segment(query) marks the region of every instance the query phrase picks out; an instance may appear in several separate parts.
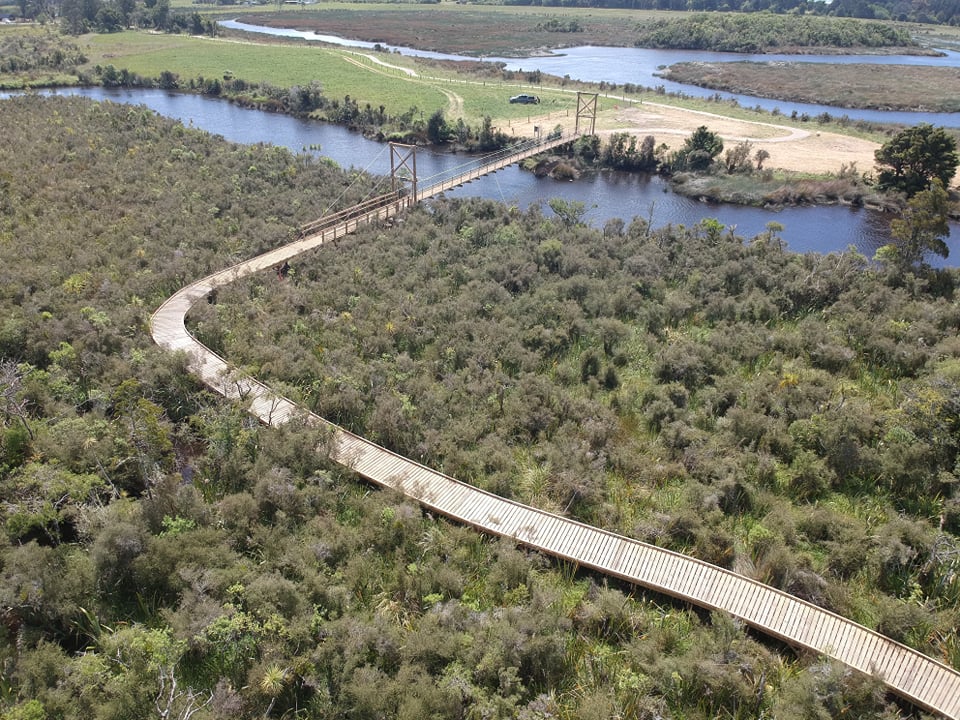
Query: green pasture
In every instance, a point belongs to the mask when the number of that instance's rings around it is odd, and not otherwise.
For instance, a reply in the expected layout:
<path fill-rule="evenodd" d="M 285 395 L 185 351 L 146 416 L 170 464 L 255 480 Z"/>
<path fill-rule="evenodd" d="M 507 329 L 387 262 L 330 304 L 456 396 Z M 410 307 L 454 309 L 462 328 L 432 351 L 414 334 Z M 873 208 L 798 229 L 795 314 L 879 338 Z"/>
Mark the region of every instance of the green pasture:
<path fill-rule="evenodd" d="M 426 116 L 443 107 L 449 122 L 462 117 L 466 123 L 475 123 L 487 115 L 509 133 L 513 122 L 540 122 L 549 131 L 555 125 L 572 123 L 576 113 L 576 88 L 596 91 L 596 87 L 544 77 L 544 84 L 531 84 L 519 75 L 513 80 L 492 79 L 471 73 L 468 64 L 461 71 L 420 63 L 414 58 L 393 54 L 297 43 L 251 42 L 135 32 L 84 36 L 79 40 L 92 65 L 113 65 L 147 77 L 156 77 L 166 70 L 176 73 L 183 79 L 223 77 L 228 74 L 252 83 L 265 82 L 282 88 L 318 81 L 328 97 L 341 98 L 348 95 L 362 104 L 383 105 L 395 115 L 416 106 Z M 762 120 L 809 128 L 813 123 L 792 122 L 787 116 L 774 118 L 749 108 L 691 98 L 676 98 L 646 93 L 630 96 L 627 102 L 649 100 L 741 119 Z M 601 113 L 625 102 L 621 91 L 611 90 L 601 94 L 598 109 Z M 539 105 L 509 104 L 509 97 L 522 92 L 536 94 L 542 99 Z M 859 135 L 870 134 L 856 128 L 830 125 L 818 127 Z"/>
<path fill-rule="evenodd" d="M 125 32 L 116 34 L 83 36 L 80 43 L 90 60 L 90 66 L 110 64 L 147 77 L 158 77 L 163 70 L 175 73 L 183 80 L 200 77 L 217 78 L 229 75 L 254 83 L 262 82 L 281 87 L 320 82 L 327 97 L 340 98 L 348 95 L 362 105 L 385 106 L 389 112 L 402 113 L 414 106 L 427 115 L 442 107 L 451 121 L 461 117 L 471 123 L 489 115 L 499 122 L 512 120 L 523 121 L 548 115 L 557 122 L 576 114 L 576 94 L 569 91 L 517 81 L 493 81 L 419 65 L 414 60 L 389 53 L 361 52 L 300 44 L 250 43 L 138 32 Z M 541 97 L 540 105 L 509 104 L 509 97 L 522 92 L 535 93 Z M 399 67 L 417 72 L 417 77 L 411 76 Z"/>
<path fill-rule="evenodd" d="M 88 36 L 90 64 L 113 65 L 147 77 L 156 77 L 165 70 L 175 73 L 183 80 L 196 77 L 217 78 L 231 75 L 252 83 L 264 82 L 281 88 L 319 82 L 328 97 L 341 98 L 348 95 L 362 105 L 369 103 L 375 107 L 383 104 L 390 110 L 402 112 L 412 106 L 428 109 L 444 106 L 448 98 L 427 84 L 399 81 L 396 74 L 379 72 L 357 66 L 348 61 L 349 55 L 341 51 L 309 46 L 247 44 L 181 36 L 128 32 L 119 34 Z"/>

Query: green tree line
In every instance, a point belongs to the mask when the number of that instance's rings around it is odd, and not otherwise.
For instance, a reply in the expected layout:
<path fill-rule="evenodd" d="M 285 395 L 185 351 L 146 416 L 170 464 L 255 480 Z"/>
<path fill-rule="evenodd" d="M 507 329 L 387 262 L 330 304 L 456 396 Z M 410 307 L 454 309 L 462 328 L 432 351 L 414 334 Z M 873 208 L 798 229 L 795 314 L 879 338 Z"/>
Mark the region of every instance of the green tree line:
<path fill-rule="evenodd" d="M 908 47 L 916 44 L 907 30 L 883 23 L 809 16 L 802 17 L 768 14 L 699 13 L 677 19 L 658 20 L 637 25 L 634 44 L 640 47 L 689 49 L 749 53 L 765 52 L 778 48 L 805 47 L 867 48 L 894 47 Z"/>

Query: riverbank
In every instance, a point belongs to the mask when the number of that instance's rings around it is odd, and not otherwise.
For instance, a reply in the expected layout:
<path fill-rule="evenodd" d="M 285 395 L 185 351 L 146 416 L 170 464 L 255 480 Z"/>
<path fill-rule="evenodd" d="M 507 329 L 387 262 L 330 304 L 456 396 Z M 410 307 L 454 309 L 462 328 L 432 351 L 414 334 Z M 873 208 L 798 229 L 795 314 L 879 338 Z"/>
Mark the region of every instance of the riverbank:
<path fill-rule="evenodd" d="M 639 92 L 640 88 L 625 84 L 619 93 L 617 85 L 578 83 L 536 72 L 536 90 L 545 101 L 539 106 L 521 106 L 522 117 L 495 107 L 491 114 L 494 124 L 508 134 L 531 138 L 539 131 L 561 125 L 567 130 L 572 123 L 570 105 L 562 96 L 571 97 L 576 88 L 600 91 L 596 124 L 598 135 L 625 132 L 640 137 L 653 134 L 658 142 L 674 150 L 699 126 L 705 124 L 723 138 L 728 147 L 747 140 L 770 155 L 767 166 L 788 172 L 829 177 L 856 168 L 862 172 L 872 170 L 874 153 L 889 136 L 894 127 L 879 133 L 880 126 L 854 121 L 839 122 L 823 113 L 814 117 L 804 114 L 789 118 L 727 103 L 689 97 L 675 98 L 663 93 Z M 456 97 L 460 111 L 470 106 L 471 86 L 499 86 L 507 92 L 509 87 L 522 88 L 524 79 L 530 82 L 529 73 L 506 72 L 495 63 L 455 62 L 451 60 L 411 58 L 389 53 L 381 55 L 369 50 L 371 59 L 378 54 L 378 66 L 404 73 L 410 82 L 453 82 L 447 92 Z M 464 78 L 458 81 L 438 78 L 437 73 Z M 698 107 L 717 107 L 717 112 L 701 111 Z M 416 71 L 410 70 L 412 61 L 420 68 Z M 393 65 L 402 58 L 402 65 Z"/>
<path fill-rule="evenodd" d="M 201 75 L 210 82 L 229 71 L 232 78 L 243 78 L 253 99 L 264 104 L 267 88 L 309 87 L 318 82 L 325 96 L 339 100 L 348 95 L 362 109 L 367 105 L 397 117 L 415 105 L 425 118 L 437 109 L 443 109 L 447 122 L 476 125 L 489 115 L 494 126 L 512 136 L 535 137 L 535 127 L 552 130 L 558 124 L 568 131 L 574 127 L 577 88 L 600 93 L 596 125 L 598 135 L 627 132 L 642 137 L 653 134 L 657 142 L 675 148 L 701 124 L 720 135 L 728 147 L 747 139 L 770 154 L 766 167 L 815 174 L 832 174 L 853 164 L 863 172 L 873 167 L 873 154 L 884 138 L 875 134 L 868 138 L 836 132 L 830 124 L 793 122 L 732 105 L 691 98 L 680 99 L 653 93 L 626 92 L 627 88 L 575 82 L 538 73 L 534 86 L 524 73 L 514 72 L 511 78 L 475 74 L 477 63 L 468 63 L 458 74 L 450 62 L 439 62 L 371 50 L 346 50 L 304 41 L 260 42 L 259 36 L 244 32 L 241 37 L 215 39 L 125 32 L 112 35 L 83 36 L 79 41 L 89 58 L 89 66 L 113 64 L 145 77 L 158 77 L 164 70 L 179 76 L 179 89 L 184 89 L 190 79 Z M 508 104 L 510 95 L 533 90 L 543 101 L 537 106 Z M 226 91 L 226 81 L 215 81 Z"/>
<path fill-rule="evenodd" d="M 728 149 L 745 140 L 769 155 L 764 167 L 800 174 L 805 180 L 816 175 L 827 177 L 852 170 L 870 172 L 879 142 L 828 131 L 821 122 L 795 123 L 723 103 L 671 98 L 661 94 L 617 92 L 616 88 L 575 83 L 541 74 L 536 90 L 543 103 L 532 107 L 506 103 L 507 96 L 529 89 L 520 78 L 497 80 L 466 75 L 391 53 L 349 51 L 312 45 L 306 56 L 303 45 L 263 45 L 246 39 L 242 42 L 137 33 L 121 33 L 114 36 L 85 36 L 79 40 L 90 59 L 90 67 L 118 65 L 131 77 L 157 78 L 165 74 L 168 89 L 193 89 L 204 94 L 229 95 L 237 84 L 226 76 L 243 80 L 244 94 L 237 103 L 276 112 L 287 109 L 291 94 L 282 88 L 322 86 L 324 95 L 330 98 L 330 108 L 292 113 L 349 125 L 356 120 L 353 108 L 363 117 L 369 107 L 372 122 L 385 113 L 398 116 L 413 104 L 420 108 L 420 118 L 442 107 L 450 124 L 464 120 L 474 126 L 480 114 L 493 117 L 494 129 L 511 136 L 530 137 L 560 125 L 568 132 L 573 126 L 577 87 L 600 92 L 595 132 L 602 136 L 626 132 L 637 137 L 654 136 L 656 143 L 675 150 L 701 124 L 720 135 Z M 332 99 L 350 95 L 350 106 Z M 303 105 L 302 89 L 298 109 L 313 108 L 314 104 Z M 694 108 L 698 107 L 716 107 L 717 113 Z"/>
<path fill-rule="evenodd" d="M 670 178 L 673 192 L 705 202 L 739 204 L 770 209 L 806 205 L 843 205 L 868 208 L 888 212 L 900 212 L 901 206 L 896 198 L 879 192 L 855 171 L 832 177 L 818 178 L 793 173 L 764 171 L 758 172 L 729 174 L 722 172 L 703 174 L 679 173 Z"/>

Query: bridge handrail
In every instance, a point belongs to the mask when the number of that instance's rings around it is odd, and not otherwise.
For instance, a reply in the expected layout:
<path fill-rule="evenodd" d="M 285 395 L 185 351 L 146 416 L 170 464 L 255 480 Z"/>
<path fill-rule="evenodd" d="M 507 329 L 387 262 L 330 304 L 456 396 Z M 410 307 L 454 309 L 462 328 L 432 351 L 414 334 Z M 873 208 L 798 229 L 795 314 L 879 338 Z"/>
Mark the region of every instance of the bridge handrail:
<path fill-rule="evenodd" d="M 500 157 L 495 156 L 507 149 L 504 149 L 482 159 L 476 167 L 439 181 L 417 191 L 416 202 L 432 196 L 444 190 L 464 184 L 485 174 L 510 165 L 518 161 L 518 158 L 530 156 L 573 141 L 580 136 L 580 133 L 565 133 L 558 136 L 529 140 L 510 147 L 511 152 Z"/>
<path fill-rule="evenodd" d="M 319 218 L 299 227 L 301 237 L 312 234 L 359 216 L 365 213 L 379 209 L 403 199 L 403 193 L 399 190 L 367 199 L 349 208 Z"/>

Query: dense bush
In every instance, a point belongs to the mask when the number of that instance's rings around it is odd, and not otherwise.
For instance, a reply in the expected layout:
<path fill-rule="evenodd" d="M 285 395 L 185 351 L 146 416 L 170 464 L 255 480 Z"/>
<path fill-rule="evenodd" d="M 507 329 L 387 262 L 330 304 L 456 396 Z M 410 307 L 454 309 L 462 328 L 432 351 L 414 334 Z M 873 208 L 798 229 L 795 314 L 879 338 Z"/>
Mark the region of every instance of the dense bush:
<path fill-rule="evenodd" d="M 770 51 L 779 48 L 806 47 L 873 48 L 895 46 L 910 46 L 915 44 L 909 32 L 887 23 L 872 23 L 807 16 L 802 17 L 769 14 L 703 13 L 676 19 L 659 20 L 638 26 L 635 44 L 641 47 L 687 49 L 752 53 Z"/>
<path fill-rule="evenodd" d="M 87 59 L 76 44 L 67 41 L 50 29 L 42 31 L 24 32 L 15 34 L 5 33 L 0 36 L 0 73 L 12 75 L 41 72 L 54 72 L 69 73 L 75 71 L 77 67 L 86 63 Z"/>
<path fill-rule="evenodd" d="M 0 653 L 4 680 L 0 706 L 7 717 L 105 718 L 381 717 L 754 717 L 760 712 L 826 717 L 845 709 L 866 716 L 899 715 L 869 682 L 814 660 L 778 657 L 722 615 L 709 618 L 429 517 L 400 498 L 370 490 L 314 452 L 325 436 L 297 423 L 271 431 L 195 385 L 179 357 L 158 353 L 145 332 L 150 310 L 188 280 L 283 242 L 339 194 L 356 203 L 375 183 L 280 149 L 234 146 L 135 108 L 60 98 L 23 97 L 0 101 L 0 122 L 9 141 L 0 147 L 0 431 Z M 304 402 L 405 452 L 488 487 L 722 563 L 884 628 L 933 653 L 948 653 L 956 629 L 955 430 L 958 347 L 949 273 L 885 282 L 856 257 L 798 257 L 699 227 L 650 229 L 643 221 L 610 224 L 604 233 L 491 203 L 439 201 L 412 213 L 394 228 L 376 228 L 294 263 L 285 281 L 270 272 L 224 289 L 199 305 L 191 321 L 199 336 Z"/>

